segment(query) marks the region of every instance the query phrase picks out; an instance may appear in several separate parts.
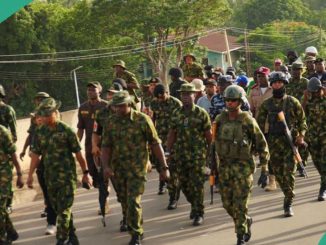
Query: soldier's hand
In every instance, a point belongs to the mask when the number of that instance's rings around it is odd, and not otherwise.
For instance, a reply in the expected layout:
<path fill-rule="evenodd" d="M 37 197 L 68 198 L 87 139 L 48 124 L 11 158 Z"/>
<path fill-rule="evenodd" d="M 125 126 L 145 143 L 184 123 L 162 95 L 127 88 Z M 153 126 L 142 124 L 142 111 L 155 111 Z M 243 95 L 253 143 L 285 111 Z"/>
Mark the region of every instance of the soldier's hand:
<path fill-rule="evenodd" d="M 16 184 L 17 188 L 21 189 L 22 187 L 23 189 L 24 183 L 23 179 L 21 175 L 20 174 L 17 178 Z"/>
<path fill-rule="evenodd" d="M 88 186 L 90 188 L 92 185 L 92 180 L 89 174 L 87 173 L 88 174 L 84 174 L 82 178 L 82 182 L 84 186 Z"/>
<path fill-rule="evenodd" d="M 162 170 L 160 173 L 160 179 L 163 180 L 167 181 L 170 177 L 170 173 L 168 169 L 164 169 L 166 170 Z"/>
<path fill-rule="evenodd" d="M 21 152 L 19 156 L 21 160 L 22 162 L 25 155 L 25 151 L 24 151 L 22 152 Z"/>
<path fill-rule="evenodd" d="M 304 136 L 300 135 L 296 137 L 296 145 L 304 145 L 305 141 L 304 143 Z"/>
<path fill-rule="evenodd" d="M 103 175 L 104 179 L 107 179 L 113 176 L 114 176 L 114 174 L 112 170 L 110 168 L 106 167 L 104 168 L 103 169 Z"/>
<path fill-rule="evenodd" d="M 265 188 L 267 184 L 267 173 L 262 172 L 258 180 L 258 186 L 261 186 L 261 188 Z"/>
<path fill-rule="evenodd" d="M 150 173 L 152 170 L 152 165 L 150 161 L 147 162 L 146 170 L 147 168 L 147 173 Z"/>
<path fill-rule="evenodd" d="M 101 155 L 101 151 L 99 147 L 97 146 L 92 146 L 92 155 L 98 157 Z"/>
<path fill-rule="evenodd" d="M 31 175 L 29 175 L 27 180 L 27 184 L 28 188 L 34 189 L 33 188 L 33 176 Z"/>

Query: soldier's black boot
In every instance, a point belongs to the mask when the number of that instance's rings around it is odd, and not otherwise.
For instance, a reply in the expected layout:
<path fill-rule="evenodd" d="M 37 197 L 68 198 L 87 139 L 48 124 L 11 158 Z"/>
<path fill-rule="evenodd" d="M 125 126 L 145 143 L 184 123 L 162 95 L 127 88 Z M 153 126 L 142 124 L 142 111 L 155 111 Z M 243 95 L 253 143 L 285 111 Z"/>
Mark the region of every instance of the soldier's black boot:
<path fill-rule="evenodd" d="M 120 221 L 120 232 L 127 232 L 128 230 L 128 226 L 126 220 L 125 216 L 124 218 L 123 216 L 123 220 Z"/>
<path fill-rule="evenodd" d="M 204 220 L 202 215 L 195 215 L 193 223 L 193 226 L 198 226 L 202 225 Z"/>
<path fill-rule="evenodd" d="M 141 245 L 141 238 L 142 240 L 141 235 L 132 235 L 132 237 L 129 243 L 129 245 Z"/>
<path fill-rule="evenodd" d="M 67 243 L 65 244 L 68 245 L 78 245 L 80 244 L 77 236 L 75 232 L 71 232 L 69 235 L 69 239 Z"/>
<path fill-rule="evenodd" d="M 284 206 L 284 217 L 291 217 L 295 214 L 294 213 L 292 209 L 292 205 L 289 203 L 285 203 Z"/>
<path fill-rule="evenodd" d="M 159 184 L 159 188 L 158 195 L 162 195 L 166 193 L 166 182 L 165 181 L 161 181 L 160 179 Z"/>
<path fill-rule="evenodd" d="M 243 235 L 239 235 L 238 233 L 237 238 L 237 244 L 235 245 L 244 245 L 245 243 L 244 236 Z"/>
<path fill-rule="evenodd" d="M 19 236 L 16 230 L 14 229 L 9 229 L 11 230 L 7 230 L 7 240 L 10 241 L 16 241 L 19 237 Z"/>
<path fill-rule="evenodd" d="M 244 241 L 247 242 L 250 240 L 251 236 L 251 226 L 253 222 L 253 219 L 250 217 L 248 217 L 247 220 L 248 234 L 247 232 L 244 236 Z"/>
<path fill-rule="evenodd" d="M 319 191 L 318 200 L 319 201 L 325 201 L 326 197 L 326 192 L 325 188 L 321 186 Z"/>
<path fill-rule="evenodd" d="M 169 210 L 173 210 L 177 208 L 177 201 L 173 199 L 170 198 L 170 199 L 167 209 Z"/>

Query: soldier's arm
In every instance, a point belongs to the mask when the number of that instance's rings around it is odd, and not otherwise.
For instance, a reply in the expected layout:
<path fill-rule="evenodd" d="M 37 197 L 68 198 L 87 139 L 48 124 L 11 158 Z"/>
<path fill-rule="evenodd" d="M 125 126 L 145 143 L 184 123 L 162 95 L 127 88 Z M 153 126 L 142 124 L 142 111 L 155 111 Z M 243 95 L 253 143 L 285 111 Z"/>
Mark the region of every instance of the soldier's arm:
<path fill-rule="evenodd" d="M 35 169 L 39 166 L 40 160 L 40 155 L 37 154 L 32 151 L 31 154 L 31 159 L 29 172 L 27 182 L 27 184 L 29 188 L 33 188 L 33 176 Z"/>
<path fill-rule="evenodd" d="M 298 100 L 295 100 L 295 108 L 294 108 L 296 116 L 296 126 L 298 131 L 298 135 L 296 139 L 297 144 L 302 145 L 300 144 L 304 144 L 304 137 L 307 130 L 307 127 L 305 114 L 303 108 Z"/>
<path fill-rule="evenodd" d="M 22 173 L 21 169 L 20 164 L 17 158 L 17 154 L 15 153 L 14 152 L 11 156 L 12 161 L 14 166 L 16 170 L 17 178 L 16 185 L 18 188 L 22 188 L 24 185 L 24 183 L 22 177 Z"/>
<path fill-rule="evenodd" d="M 171 151 L 176 140 L 177 135 L 176 130 L 172 129 L 170 129 L 167 137 L 167 143 L 166 141 L 167 151 L 170 152 L 171 152 Z"/>
<path fill-rule="evenodd" d="M 97 133 L 93 132 L 92 135 L 92 154 L 95 156 L 100 156 L 101 152 L 99 146 L 100 141 L 100 137 Z"/>
<path fill-rule="evenodd" d="M 78 120 L 77 127 L 78 129 L 77 134 L 79 141 L 81 141 L 83 137 L 85 127 L 85 123 L 83 118 L 81 114 L 81 108 L 79 108 L 78 113 Z"/>
<path fill-rule="evenodd" d="M 31 135 L 29 134 L 26 138 L 23 148 L 22 152 L 20 154 L 20 159 L 23 160 L 24 155 L 25 157 L 26 151 L 31 142 Z"/>
<path fill-rule="evenodd" d="M 139 89 L 140 87 L 139 83 L 135 76 L 135 75 L 130 73 L 128 78 L 127 85 L 128 89 Z"/>
<path fill-rule="evenodd" d="M 259 127 L 264 134 L 268 133 L 267 130 L 268 130 L 266 126 L 267 120 L 268 110 L 267 112 L 266 104 L 267 103 L 263 102 L 259 109 L 258 113 L 257 122 Z"/>
<path fill-rule="evenodd" d="M 16 130 L 17 126 L 16 121 L 16 114 L 14 110 L 12 109 L 11 108 L 10 113 L 9 126 L 11 133 L 13 137 L 13 141 L 16 142 L 17 140 L 17 134 Z"/>
<path fill-rule="evenodd" d="M 168 167 L 166 161 L 164 154 L 164 152 L 163 148 L 161 144 L 152 144 L 151 147 L 151 149 L 153 153 L 158 160 L 161 165 L 161 167 L 166 169 Z"/>

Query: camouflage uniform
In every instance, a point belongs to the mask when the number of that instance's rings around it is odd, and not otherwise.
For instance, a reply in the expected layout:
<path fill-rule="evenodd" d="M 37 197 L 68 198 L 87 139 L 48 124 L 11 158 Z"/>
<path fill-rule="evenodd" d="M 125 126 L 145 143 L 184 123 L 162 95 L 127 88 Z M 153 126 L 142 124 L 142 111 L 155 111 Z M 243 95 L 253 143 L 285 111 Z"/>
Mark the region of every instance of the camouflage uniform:
<path fill-rule="evenodd" d="M 11 106 L 6 104 L 2 101 L 0 101 L 0 125 L 2 125 L 8 129 L 10 129 L 11 135 L 12 133 L 12 138 L 14 141 L 15 142 L 17 141 L 16 124 L 16 114 L 14 110 Z"/>
<path fill-rule="evenodd" d="M 305 109 L 307 120 L 308 127 L 307 138 L 310 153 L 312 157 L 313 162 L 317 169 L 321 177 L 321 188 L 326 189 L 326 122 L 326 98 L 325 96 L 321 98 L 312 99 L 308 100 Z"/>
<path fill-rule="evenodd" d="M 187 111 L 182 107 L 175 110 L 171 116 L 170 129 L 175 130 L 176 132 L 176 141 L 173 146 L 173 153 L 177 166 L 180 185 L 182 191 L 186 197 L 187 201 L 191 204 L 191 214 L 193 217 L 198 215 L 202 217 L 204 213 L 204 191 L 205 171 L 207 148 L 207 144 L 205 136 L 205 132 L 211 128 L 210 118 L 207 112 L 203 109 L 196 105 L 193 105 L 191 111 Z"/>
<path fill-rule="evenodd" d="M 127 85 L 131 83 L 139 85 L 138 81 L 135 75 L 127 70 L 125 70 L 118 74 L 119 73 L 115 73 L 114 75 L 114 78 L 119 78 L 124 79 L 127 84 Z M 133 96 L 135 102 L 138 103 L 139 101 L 139 99 L 134 89 L 127 89 L 127 90 L 131 96 Z"/>
<path fill-rule="evenodd" d="M 162 140 L 162 144 L 164 149 L 166 148 L 165 145 L 167 141 L 167 136 L 169 131 L 170 125 L 170 116 L 173 111 L 177 109 L 182 107 L 182 103 L 176 97 L 169 96 L 165 102 L 159 102 L 155 97 L 151 103 L 151 108 L 154 114 L 154 118 L 155 126 L 157 130 L 159 138 Z M 179 195 L 180 193 L 178 185 L 177 171 L 175 163 L 172 158 L 169 163 L 170 177 L 168 184 L 168 188 L 170 197 L 170 201 L 179 199 Z M 158 170 L 159 168 L 158 163 L 156 163 Z"/>
<path fill-rule="evenodd" d="M 195 78 L 204 78 L 205 76 L 205 74 L 202 67 L 200 65 L 196 63 L 191 63 L 193 64 L 186 64 L 182 65 L 181 69 L 182 69 L 184 76 L 184 78 L 188 80 L 188 82 L 190 82 Z"/>
<path fill-rule="evenodd" d="M 269 159 L 269 154 L 266 140 L 254 118 L 252 118 L 248 112 L 241 112 L 238 116 L 237 120 L 229 120 L 228 111 L 224 111 L 216 117 L 215 122 L 217 127 L 215 141 L 216 151 L 219 158 L 219 164 L 218 168 L 219 176 L 219 185 L 223 206 L 232 218 L 235 224 L 235 231 L 239 236 L 248 233 L 248 219 L 250 219 L 248 215 L 248 202 L 253 184 L 253 174 L 255 171 L 255 163 L 252 154 L 256 152 L 260 154 L 260 164 L 265 167 Z"/>
<path fill-rule="evenodd" d="M 73 224 L 72 209 L 76 187 L 77 178 L 75 161 L 72 153 L 76 153 L 81 151 L 81 147 L 76 134 L 69 126 L 62 122 L 58 121 L 55 128 L 50 128 L 46 126 L 41 126 L 36 129 L 34 139 L 31 148 L 32 152 L 38 155 L 42 156 L 42 160 L 44 165 L 44 178 L 46 183 L 49 199 L 50 202 L 57 215 L 57 239 L 65 240 L 74 233 L 75 229 Z"/>
<path fill-rule="evenodd" d="M 304 136 L 307 129 L 306 121 L 304 112 L 300 103 L 297 99 L 291 96 L 285 95 L 283 98 L 279 99 L 273 97 L 266 100 L 261 105 L 258 116 L 257 121 L 261 129 L 267 129 L 266 135 L 271 157 L 270 160 L 270 165 L 281 188 L 285 196 L 284 203 L 285 206 L 291 206 L 295 195 L 294 191 L 295 181 L 296 164 L 294 160 L 294 156 L 291 148 L 290 147 L 284 132 L 284 128 L 278 120 L 277 115 L 278 112 L 283 111 L 289 128 L 291 131 L 294 139 L 300 134 Z"/>
<path fill-rule="evenodd" d="M 148 145 L 161 143 L 151 119 L 146 115 L 131 108 L 130 116 L 122 118 L 114 114 L 106 122 L 103 133 L 102 142 L 102 148 L 110 148 L 112 151 L 112 155 L 111 162 L 108 163 L 110 168 L 113 170 L 116 184 L 118 201 L 121 203 L 123 215 L 126 219 L 132 235 L 139 235 L 143 234 L 142 219 L 141 196 L 143 194 L 146 180 L 147 164 L 149 160 L 149 152 Z"/>
<path fill-rule="evenodd" d="M 289 84 L 286 85 L 286 93 L 289 95 L 294 97 L 300 101 L 302 101 L 303 95 L 305 90 L 307 89 L 308 79 L 307 79 L 303 77 L 298 81 L 294 81 L 293 77 L 289 80 Z M 304 166 L 306 166 L 307 160 L 309 156 L 309 154 L 308 150 L 306 146 L 302 145 L 303 146 L 299 146 L 298 148 L 300 155 L 302 158 Z"/>
<path fill-rule="evenodd" d="M 10 133 L 4 126 L 0 125 L 0 191 L 0 242 L 6 240 L 6 233 L 14 230 L 13 225 L 11 221 L 8 213 L 6 209 L 7 201 L 11 198 L 12 194 L 12 190 L 13 166 L 11 159 L 11 155 L 16 152 L 16 148 L 13 142 L 12 137 Z"/>

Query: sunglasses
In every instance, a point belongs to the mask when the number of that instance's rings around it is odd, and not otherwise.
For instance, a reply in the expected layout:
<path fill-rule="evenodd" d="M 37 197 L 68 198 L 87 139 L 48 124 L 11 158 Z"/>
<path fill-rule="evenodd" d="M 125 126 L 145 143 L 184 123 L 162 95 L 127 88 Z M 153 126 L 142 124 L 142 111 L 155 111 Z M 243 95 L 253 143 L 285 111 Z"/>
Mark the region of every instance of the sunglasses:
<path fill-rule="evenodd" d="M 239 99 L 235 99 L 225 98 L 224 101 L 227 102 L 237 102 L 238 100 Z"/>

